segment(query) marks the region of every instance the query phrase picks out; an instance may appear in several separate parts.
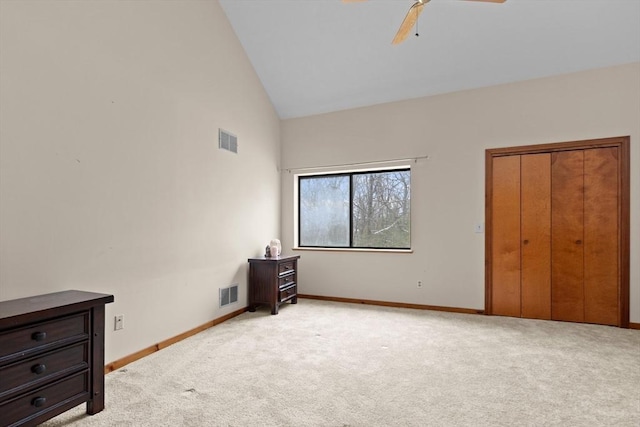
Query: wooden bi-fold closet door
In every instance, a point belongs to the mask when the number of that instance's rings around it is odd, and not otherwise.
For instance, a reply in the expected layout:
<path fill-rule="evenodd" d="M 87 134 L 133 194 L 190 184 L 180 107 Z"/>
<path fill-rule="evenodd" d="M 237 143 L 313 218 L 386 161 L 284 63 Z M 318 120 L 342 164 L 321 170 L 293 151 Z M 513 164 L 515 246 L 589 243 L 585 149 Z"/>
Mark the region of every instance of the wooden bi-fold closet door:
<path fill-rule="evenodd" d="M 628 146 L 628 138 L 614 138 L 604 140 L 487 150 L 487 228 L 486 313 L 491 314 L 541 319 L 549 319 L 623 326 L 628 326 L 628 194 Z"/>
<path fill-rule="evenodd" d="M 491 231 L 493 244 L 492 269 L 493 286 L 492 299 L 493 314 L 519 317 L 551 319 L 551 277 L 550 230 L 551 226 L 550 199 L 550 153 L 543 154 L 515 155 L 494 158 L 492 179 L 493 193 L 492 203 L 493 211 Z"/>

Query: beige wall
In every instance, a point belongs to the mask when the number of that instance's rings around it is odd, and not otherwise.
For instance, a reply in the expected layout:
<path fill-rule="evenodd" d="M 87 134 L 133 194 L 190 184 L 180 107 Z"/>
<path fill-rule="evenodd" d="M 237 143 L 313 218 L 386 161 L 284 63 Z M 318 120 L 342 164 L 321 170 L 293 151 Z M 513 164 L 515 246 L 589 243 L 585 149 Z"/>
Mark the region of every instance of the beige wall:
<path fill-rule="evenodd" d="M 246 305 L 246 258 L 261 254 L 266 243 L 280 232 L 279 119 L 217 1 L 157 1 L 0 1 L 0 102 L 0 301 L 70 288 L 115 294 L 116 302 L 107 306 L 106 362 L 112 361 Z M 240 283 L 240 302 L 225 309 L 218 309 L 218 288 Z M 219 126 L 239 137 L 239 155 L 216 149 Z M 113 332 L 113 315 L 125 314 L 125 330 Z"/>
<path fill-rule="evenodd" d="M 430 159 L 418 161 L 412 168 L 412 254 L 301 251 L 299 291 L 308 294 L 480 309 L 484 308 L 484 234 L 474 233 L 474 223 L 484 222 L 484 149 L 491 148 L 631 135 L 631 322 L 640 322 L 640 133 L 640 63 L 387 104 L 303 118 L 286 120 L 282 124 L 282 168 L 292 168 L 380 160 L 429 155 Z M 282 229 L 284 247 L 291 248 L 294 244 L 293 186 L 295 172 L 290 173 L 285 170 L 282 174 Z M 424 282 L 421 290 L 416 287 L 417 280 Z"/>

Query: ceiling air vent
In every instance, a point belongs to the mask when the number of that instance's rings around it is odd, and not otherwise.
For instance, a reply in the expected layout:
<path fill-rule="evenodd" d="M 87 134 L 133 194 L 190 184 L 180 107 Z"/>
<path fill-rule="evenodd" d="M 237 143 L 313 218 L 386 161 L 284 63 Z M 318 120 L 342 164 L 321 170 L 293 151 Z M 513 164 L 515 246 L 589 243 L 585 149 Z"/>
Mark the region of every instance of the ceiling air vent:
<path fill-rule="evenodd" d="M 222 149 L 233 152 L 234 153 L 238 153 L 237 137 L 229 132 L 219 128 L 219 148 Z"/>

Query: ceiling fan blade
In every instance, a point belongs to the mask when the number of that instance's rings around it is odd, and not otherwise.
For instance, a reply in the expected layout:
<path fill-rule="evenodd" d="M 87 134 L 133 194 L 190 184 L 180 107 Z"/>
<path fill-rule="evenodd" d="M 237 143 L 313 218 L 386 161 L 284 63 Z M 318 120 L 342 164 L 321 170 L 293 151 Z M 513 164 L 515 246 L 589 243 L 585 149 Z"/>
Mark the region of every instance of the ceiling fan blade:
<path fill-rule="evenodd" d="M 503 3 L 507 0 L 465 0 L 468 1 L 484 2 L 499 3 Z M 356 0 L 357 1 L 359 0 Z"/>
<path fill-rule="evenodd" d="M 429 0 L 419 1 L 413 4 L 409 10 L 402 23 L 391 44 L 398 44 L 405 40 L 411 31 L 424 7 L 424 6 Z"/>

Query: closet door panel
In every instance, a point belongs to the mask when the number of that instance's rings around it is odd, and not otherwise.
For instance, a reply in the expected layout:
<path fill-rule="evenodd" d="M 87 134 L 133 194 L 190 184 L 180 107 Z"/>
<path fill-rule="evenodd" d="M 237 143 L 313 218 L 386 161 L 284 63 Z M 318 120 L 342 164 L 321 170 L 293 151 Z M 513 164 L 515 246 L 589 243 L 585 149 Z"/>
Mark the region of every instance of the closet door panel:
<path fill-rule="evenodd" d="M 552 319 L 559 320 L 584 322 L 584 215 L 583 211 L 584 185 L 584 155 L 582 150 L 572 151 L 557 152 L 552 154 L 552 250 L 551 254 L 552 288 Z"/>
<path fill-rule="evenodd" d="M 520 246 L 520 156 L 494 157 L 492 165 L 492 235 L 492 293 L 491 297 L 493 314 L 520 317 L 521 310 L 520 303 L 520 259 L 521 255 Z"/>
<path fill-rule="evenodd" d="M 585 279 L 584 283 L 585 299 L 585 321 L 591 323 L 618 325 L 619 321 L 618 304 L 619 299 L 618 278 L 618 219 L 617 210 L 619 193 L 618 186 L 618 149 L 615 147 L 584 150 L 585 184 L 584 260 Z"/>
<path fill-rule="evenodd" d="M 527 318 L 550 319 L 551 315 L 551 158 L 550 153 L 524 155 L 521 159 L 521 199 L 522 267 L 521 290 L 521 316 Z"/>

